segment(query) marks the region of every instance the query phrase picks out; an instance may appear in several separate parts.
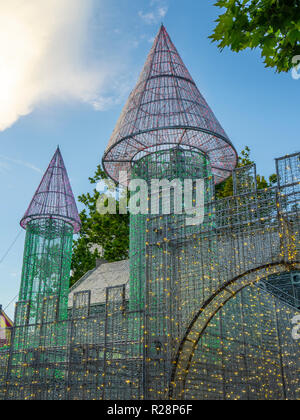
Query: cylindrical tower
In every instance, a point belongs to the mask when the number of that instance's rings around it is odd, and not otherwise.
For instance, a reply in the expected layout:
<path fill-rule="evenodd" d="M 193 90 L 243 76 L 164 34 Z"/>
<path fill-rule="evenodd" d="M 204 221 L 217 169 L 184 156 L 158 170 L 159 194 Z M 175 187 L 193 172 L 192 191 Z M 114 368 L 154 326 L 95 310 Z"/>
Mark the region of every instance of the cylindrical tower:
<path fill-rule="evenodd" d="M 65 166 L 59 148 L 58 148 L 31 202 L 29 207 L 21 221 L 21 225 L 26 231 L 26 235 L 23 268 L 19 297 L 20 312 L 16 315 L 23 317 L 23 321 L 17 319 L 17 322 L 25 322 L 30 325 L 57 320 L 62 321 L 67 319 L 67 312 L 68 294 L 71 262 L 73 233 L 77 233 L 80 229 L 80 220 Z"/>
<path fill-rule="evenodd" d="M 145 387 L 145 399 L 157 398 L 157 390 L 162 389 L 161 398 L 168 387 L 170 376 L 171 362 L 176 350 L 183 325 L 190 314 L 188 308 L 182 305 L 182 296 L 190 292 L 182 287 L 185 281 L 181 268 L 182 249 L 188 254 L 195 246 L 195 235 L 204 230 L 212 227 L 214 222 L 212 215 L 208 208 L 214 193 L 213 178 L 209 162 L 204 154 L 198 151 L 187 151 L 178 146 L 174 149 L 157 152 L 146 156 L 139 161 L 135 163 L 132 173 L 133 178 L 144 179 L 150 188 L 154 179 L 162 184 L 158 194 L 159 203 L 157 215 L 151 212 L 152 200 L 156 198 L 154 193 L 149 193 L 148 201 L 149 211 L 148 215 L 139 214 L 130 216 L 130 302 L 130 310 L 144 310 L 144 329 L 146 333 L 144 353 L 146 382 L 152 386 Z M 185 205 L 184 189 L 185 181 L 191 181 L 194 185 L 193 198 L 196 198 L 195 186 L 198 179 L 203 180 L 204 196 L 204 219 L 202 224 L 188 225 L 186 213 L 177 214 L 176 207 L 180 201 Z M 170 199 L 170 211 L 164 212 L 164 196 L 167 192 Z M 200 288 L 195 288 L 193 299 L 200 301 Z"/>
<path fill-rule="evenodd" d="M 192 255 L 195 242 L 193 235 L 213 226 L 213 210 L 209 209 L 214 193 L 214 186 L 230 176 L 237 163 L 237 154 L 231 142 L 198 89 L 180 57 L 165 28 L 161 26 L 136 87 L 130 95 L 111 138 L 103 159 L 103 166 L 109 176 L 115 180 L 119 180 L 121 172 L 127 172 L 127 179 L 143 179 L 151 190 L 153 180 L 171 182 L 178 179 L 182 186 L 187 179 L 194 183 L 199 179 L 203 181 L 204 197 L 204 219 L 201 226 L 190 226 L 187 222 L 187 214 L 177 214 L 174 207 L 179 193 L 177 189 L 171 188 L 171 209 L 166 215 L 161 204 L 155 215 L 151 211 L 151 201 L 154 197 L 149 193 L 148 200 L 148 215 L 136 214 L 130 216 L 130 296 L 129 309 L 138 313 L 143 312 L 142 323 L 137 315 L 133 315 L 135 339 L 140 338 L 144 346 L 144 398 L 162 398 L 166 395 L 170 378 L 171 361 L 186 321 L 189 317 L 194 302 L 199 302 L 201 288 L 194 284 L 190 306 L 181 305 L 187 294 L 191 293 L 191 283 L 181 271 L 181 262 L 188 254 Z M 161 200 L 163 194 L 162 189 L 158 193 Z"/>

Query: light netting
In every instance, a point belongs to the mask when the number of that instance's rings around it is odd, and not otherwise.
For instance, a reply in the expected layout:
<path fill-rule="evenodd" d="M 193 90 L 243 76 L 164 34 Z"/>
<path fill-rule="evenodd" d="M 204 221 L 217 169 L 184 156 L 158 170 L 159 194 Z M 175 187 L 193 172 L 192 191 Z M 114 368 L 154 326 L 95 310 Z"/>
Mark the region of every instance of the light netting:
<path fill-rule="evenodd" d="M 25 325 L 20 321 L 29 309 L 21 302 L 16 308 L 17 315 L 9 354 L 0 351 L 0 399 L 133 399 L 229 399 L 242 400 L 300 399 L 300 342 L 292 338 L 292 318 L 300 313 L 298 306 L 300 261 L 299 222 L 299 155 L 284 158 L 277 161 L 279 185 L 265 190 L 257 190 L 253 179 L 255 168 L 234 173 L 241 194 L 221 200 L 213 200 L 210 166 L 202 153 L 177 148 L 171 151 L 162 151 L 143 158 L 134 169 L 134 177 L 141 177 L 149 183 L 153 178 L 204 177 L 206 189 L 205 218 L 201 227 L 187 226 L 185 215 L 174 214 L 136 215 L 131 217 L 131 269 L 129 291 L 127 285 L 108 288 L 100 311 L 90 311 L 90 291 L 75 294 L 72 313 L 67 321 L 54 320 L 47 316 L 45 324 L 41 315 L 33 325 Z M 34 343 L 31 348 L 17 347 L 22 332 L 24 343 Z M 52 335 L 63 338 L 53 341 Z"/>
<path fill-rule="evenodd" d="M 175 201 L 179 192 L 174 186 L 169 189 L 162 182 L 159 194 L 159 211 L 157 215 L 131 215 L 131 246 L 130 261 L 131 265 L 130 280 L 130 307 L 144 308 L 145 351 L 145 381 L 153 387 L 158 386 L 160 391 L 154 398 L 162 396 L 165 388 L 167 388 L 170 374 L 172 351 L 175 345 L 174 338 L 178 336 L 180 296 L 180 275 L 178 271 L 178 246 L 201 229 L 206 229 L 213 226 L 213 217 L 206 204 L 204 211 L 205 218 L 202 226 L 187 226 L 186 221 L 187 216 L 183 210 L 183 214 L 175 214 Z M 204 187 L 205 203 L 211 202 L 214 192 L 214 184 L 210 166 L 205 156 L 198 151 L 188 151 L 178 147 L 172 150 L 158 152 L 143 158 L 133 168 L 132 179 L 142 179 L 146 181 L 149 189 L 148 206 L 149 214 L 152 207 L 152 201 L 157 198 L 151 189 L 151 180 L 168 181 L 179 180 L 182 187 L 185 180 L 191 180 L 204 179 Z M 170 198 L 170 214 L 164 214 L 164 200 L 166 189 Z M 145 387 L 145 399 L 154 397 L 150 388 Z M 184 208 L 184 194 L 180 199 Z M 197 198 L 194 191 L 193 199 Z"/>
<path fill-rule="evenodd" d="M 8 367 L 9 349 L 5 348 L 7 349 L 2 348 L 1 350 L 0 348 L 0 400 L 1 400 L 5 399 L 5 389 L 6 391 L 5 385 L 6 377 L 8 372 L 7 367 Z"/>
<path fill-rule="evenodd" d="M 52 218 L 64 221 L 72 225 L 74 229 L 74 233 L 78 233 L 81 227 L 81 223 L 76 204 L 64 162 L 59 147 L 55 153 L 44 175 L 38 188 L 35 193 L 29 206 L 24 216 L 21 221 L 21 226 L 25 229 L 30 221 L 37 219 L 41 219 Z"/>
<path fill-rule="evenodd" d="M 29 301 L 29 305 L 26 322 L 33 324 L 39 322 L 41 316 L 48 320 L 52 320 L 56 319 L 63 320 L 67 320 L 67 306 L 72 252 L 73 230 L 73 226 L 61 220 L 49 218 L 50 219 L 39 219 L 31 221 L 27 226 L 22 277 L 19 298 L 19 305 L 23 301 L 25 306 Z"/>
<path fill-rule="evenodd" d="M 148 202 L 147 209 L 148 215 L 140 214 L 130 216 L 130 301 L 130 307 L 143 309 L 145 304 L 144 298 L 146 281 L 146 248 L 149 243 L 156 243 L 159 254 L 164 254 L 164 249 L 170 235 L 180 240 L 182 236 L 181 230 L 185 227 L 187 236 L 199 231 L 199 225 L 186 228 L 186 220 L 184 193 L 184 180 L 190 180 L 195 181 L 200 179 L 204 181 L 204 203 L 211 202 L 214 192 L 214 184 L 210 166 L 205 156 L 197 151 L 189 151 L 179 147 L 171 150 L 160 151 L 145 157 L 134 165 L 131 176 L 132 180 L 141 179 L 147 182 L 148 190 Z M 201 227 L 202 229 L 209 224 L 213 225 L 213 216 L 207 204 L 204 209 L 205 218 Z M 176 214 L 176 196 L 181 195 L 180 199 L 182 214 Z M 160 184 L 159 191 L 151 190 L 153 180 L 158 180 Z M 152 205 L 154 200 L 158 201 L 157 207 L 158 211 L 156 215 L 151 214 Z M 192 197 L 195 205 L 196 194 L 194 190 Z M 165 202 L 169 202 L 169 209 L 165 207 Z M 196 188 L 195 184 L 191 184 L 192 188 Z M 171 183 L 176 180 L 178 184 Z"/>
<path fill-rule="evenodd" d="M 71 264 L 73 232 L 73 226 L 61 220 L 48 218 L 33 220 L 27 224 L 23 268 L 19 299 L 16 305 L 13 333 L 9 359 L 7 398 L 26 399 L 33 395 L 38 399 L 42 398 L 38 386 L 39 380 L 42 376 L 46 387 L 53 388 L 49 393 L 49 398 L 59 397 L 59 383 L 65 379 L 65 371 L 63 367 L 66 361 L 67 354 L 66 350 L 68 333 L 68 295 Z"/>
<path fill-rule="evenodd" d="M 287 307 L 271 295 L 258 289 L 257 286 L 249 286 L 225 305 L 212 320 L 203 334 L 195 351 L 185 383 L 184 398 L 189 399 L 239 400 L 276 400 L 287 399 L 296 400 L 300 398 L 299 370 L 299 343 L 291 339 L 291 320 L 294 315 L 295 311 Z"/>

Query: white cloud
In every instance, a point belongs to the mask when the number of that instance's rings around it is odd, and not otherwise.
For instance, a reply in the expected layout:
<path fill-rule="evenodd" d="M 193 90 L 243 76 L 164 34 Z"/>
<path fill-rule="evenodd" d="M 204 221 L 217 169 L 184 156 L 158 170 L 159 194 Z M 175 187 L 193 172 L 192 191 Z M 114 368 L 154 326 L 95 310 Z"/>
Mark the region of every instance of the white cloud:
<path fill-rule="evenodd" d="M 0 131 L 9 127 L 18 120 L 20 116 L 28 114 L 40 103 L 51 100 L 77 100 L 92 104 L 97 109 L 102 109 L 115 101 L 118 92 L 114 92 L 113 97 L 109 96 L 107 90 L 107 77 L 111 77 L 112 71 L 109 61 L 104 64 L 93 62 L 88 58 L 88 51 L 90 47 L 90 24 L 92 13 L 98 0 L 0 0 Z"/>
<path fill-rule="evenodd" d="M 10 169 L 8 162 L 26 167 L 36 172 L 41 173 L 43 171 L 34 165 L 26 161 L 14 159 L 1 155 L 0 156 L 0 160 L 1 158 L 0 165 L 0 171 L 4 172 Z"/>
<path fill-rule="evenodd" d="M 140 11 L 138 13 L 139 17 L 147 24 L 156 24 L 160 22 L 166 15 L 168 11 L 168 7 L 163 5 L 159 5 L 157 4 L 161 2 L 159 1 L 153 1 L 149 4 L 152 6 L 155 6 L 155 9 L 147 13 Z"/>

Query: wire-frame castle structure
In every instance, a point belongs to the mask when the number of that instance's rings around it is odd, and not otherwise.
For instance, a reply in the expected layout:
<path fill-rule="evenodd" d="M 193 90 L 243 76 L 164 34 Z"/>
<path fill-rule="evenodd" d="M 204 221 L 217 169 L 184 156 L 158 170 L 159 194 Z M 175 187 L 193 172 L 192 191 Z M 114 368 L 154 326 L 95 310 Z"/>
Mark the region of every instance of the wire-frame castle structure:
<path fill-rule="evenodd" d="M 2 309 L 2 305 L 0 305 L 0 348 L 3 348 L 9 345 L 10 343 L 11 330 L 13 325 L 13 323 L 5 313 Z"/>
<path fill-rule="evenodd" d="M 21 288 L 21 302 L 17 306 L 11 348 L 0 353 L 0 398 L 17 399 L 294 399 L 300 398 L 300 342 L 292 339 L 292 318 L 299 313 L 300 284 L 297 272 L 300 268 L 299 243 L 300 153 L 276 159 L 277 185 L 263 190 L 257 188 L 255 164 L 237 169 L 237 154 L 231 142 L 197 88 L 163 25 L 156 38 L 138 83 L 126 104 L 104 155 L 103 166 L 113 180 L 142 179 L 150 186 L 153 180 L 159 180 L 164 188 L 175 179 L 194 184 L 201 178 L 204 186 L 204 222 L 199 226 L 187 223 L 186 214 L 176 214 L 175 205 L 182 194 L 173 183 L 170 194 L 171 208 L 167 215 L 160 204 L 155 214 L 132 214 L 130 221 L 130 283 L 106 289 L 106 300 L 95 314 L 90 312 L 91 291 L 76 293 L 69 318 L 58 302 L 64 301 L 66 288 L 54 288 L 58 264 L 54 264 L 41 278 L 50 279 L 46 290 L 41 283 L 43 298 L 24 276 Z M 79 227 L 79 220 L 72 201 L 65 202 L 68 216 L 47 218 L 47 222 L 63 223 L 68 232 Z M 234 196 L 216 200 L 214 186 L 231 175 L 233 179 Z M 45 223 L 44 219 L 25 217 L 32 224 Z M 40 258 L 36 266 L 45 267 Z M 147 207 L 153 205 L 149 194 Z M 27 215 L 40 213 L 34 209 Z"/>

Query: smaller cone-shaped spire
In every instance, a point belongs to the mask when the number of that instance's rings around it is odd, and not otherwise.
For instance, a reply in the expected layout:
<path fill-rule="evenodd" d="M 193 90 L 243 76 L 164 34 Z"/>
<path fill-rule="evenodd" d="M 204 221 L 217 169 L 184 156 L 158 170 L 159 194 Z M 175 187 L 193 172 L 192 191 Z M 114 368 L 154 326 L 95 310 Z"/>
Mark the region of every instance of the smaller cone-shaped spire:
<path fill-rule="evenodd" d="M 28 223 L 33 219 L 51 218 L 63 220 L 74 226 L 74 233 L 78 233 L 81 227 L 81 223 L 76 204 L 68 176 L 60 150 L 58 147 L 40 184 L 29 206 L 29 207 L 21 221 L 21 225 L 25 230 Z"/>

